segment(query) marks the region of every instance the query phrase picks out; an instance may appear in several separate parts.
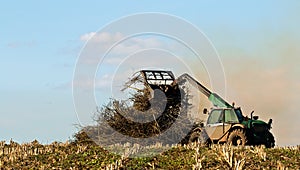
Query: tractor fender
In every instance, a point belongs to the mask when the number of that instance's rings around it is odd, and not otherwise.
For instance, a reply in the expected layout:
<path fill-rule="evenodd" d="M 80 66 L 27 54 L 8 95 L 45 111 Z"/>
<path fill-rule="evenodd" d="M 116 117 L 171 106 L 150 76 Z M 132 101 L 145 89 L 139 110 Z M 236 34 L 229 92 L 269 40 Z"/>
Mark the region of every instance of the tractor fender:
<path fill-rule="evenodd" d="M 230 129 L 229 131 L 235 129 L 239 128 L 243 129 L 247 128 L 242 124 L 234 124 Z"/>
<path fill-rule="evenodd" d="M 195 128 L 191 131 L 194 132 L 199 131 L 199 132 L 203 131 L 203 128 L 199 127 Z"/>

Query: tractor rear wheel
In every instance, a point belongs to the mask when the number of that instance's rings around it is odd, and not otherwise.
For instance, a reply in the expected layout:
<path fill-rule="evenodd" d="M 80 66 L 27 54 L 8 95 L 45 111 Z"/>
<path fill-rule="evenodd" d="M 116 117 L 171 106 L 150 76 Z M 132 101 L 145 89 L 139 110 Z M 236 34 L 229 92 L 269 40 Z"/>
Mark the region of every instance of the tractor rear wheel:
<path fill-rule="evenodd" d="M 244 146 L 247 142 L 247 140 L 246 135 L 244 131 L 240 129 L 235 129 L 237 130 L 234 130 L 229 134 L 227 142 L 228 144 L 236 146 Z"/>

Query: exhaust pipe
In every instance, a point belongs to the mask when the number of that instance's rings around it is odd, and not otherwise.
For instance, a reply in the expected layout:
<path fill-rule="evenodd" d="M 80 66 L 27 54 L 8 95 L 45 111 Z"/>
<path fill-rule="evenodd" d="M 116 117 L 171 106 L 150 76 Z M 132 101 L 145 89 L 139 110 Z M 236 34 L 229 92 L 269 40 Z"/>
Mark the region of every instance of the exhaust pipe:
<path fill-rule="evenodd" d="M 253 116 L 254 110 L 253 110 L 250 115 L 251 117 L 251 121 L 253 118 Z"/>
<path fill-rule="evenodd" d="M 273 120 L 271 119 L 269 119 L 268 124 L 268 128 L 271 129 L 272 128 L 271 125 Z"/>

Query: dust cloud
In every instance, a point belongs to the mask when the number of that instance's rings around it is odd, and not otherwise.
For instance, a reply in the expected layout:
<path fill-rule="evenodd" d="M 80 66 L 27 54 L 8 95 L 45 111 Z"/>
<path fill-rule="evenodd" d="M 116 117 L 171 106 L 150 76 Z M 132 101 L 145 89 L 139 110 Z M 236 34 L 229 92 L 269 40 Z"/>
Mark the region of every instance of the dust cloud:
<path fill-rule="evenodd" d="M 299 107 L 298 105 L 300 100 L 300 81 L 299 76 L 300 70 L 298 66 L 300 62 L 300 50 L 296 45 L 300 43 L 298 39 L 285 37 L 272 43 L 267 46 L 263 46 L 256 51 L 248 52 L 239 49 L 230 53 L 231 54 L 224 52 L 225 57 L 223 58 L 224 70 L 226 75 L 227 91 L 227 95 L 226 97 L 228 101 L 234 101 L 237 105 L 241 106 L 245 115 L 250 115 L 251 110 L 255 110 L 254 114 L 259 115 L 261 119 L 268 121 L 269 117 L 273 119 L 273 131 L 276 141 L 276 145 L 282 146 L 299 145 L 300 143 L 300 134 L 297 129 L 300 120 Z"/>

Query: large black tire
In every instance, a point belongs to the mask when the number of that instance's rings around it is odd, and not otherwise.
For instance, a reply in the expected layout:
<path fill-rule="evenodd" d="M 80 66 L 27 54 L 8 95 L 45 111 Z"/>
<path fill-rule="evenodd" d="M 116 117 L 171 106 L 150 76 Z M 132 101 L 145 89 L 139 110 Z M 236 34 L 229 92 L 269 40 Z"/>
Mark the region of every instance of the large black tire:
<path fill-rule="evenodd" d="M 266 148 L 273 148 L 275 145 L 275 140 L 273 135 L 271 134 L 273 133 L 268 132 L 266 135 L 266 143 L 265 144 Z"/>
<path fill-rule="evenodd" d="M 235 146 L 245 146 L 247 142 L 247 138 L 245 132 L 241 129 L 236 129 L 231 132 L 230 133 L 227 140 L 227 144 L 229 144 Z"/>

